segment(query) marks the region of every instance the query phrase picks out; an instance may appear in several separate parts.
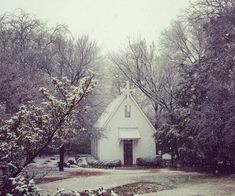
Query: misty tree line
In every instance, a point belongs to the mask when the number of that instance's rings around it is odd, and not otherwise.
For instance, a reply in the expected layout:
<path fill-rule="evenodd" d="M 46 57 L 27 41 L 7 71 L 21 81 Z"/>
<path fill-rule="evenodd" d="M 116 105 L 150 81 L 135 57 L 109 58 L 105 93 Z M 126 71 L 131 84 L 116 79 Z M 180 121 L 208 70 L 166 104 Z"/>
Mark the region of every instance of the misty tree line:
<path fill-rule="evenodd" d="M 51 28 L 33 16 L 26 13 L 20 10 L 11 15 L 3 15 L 0 19 L 0 95 L 1 116 L 0 125 L 0 162 L 7 167 L 7 172 L 1 180 L 0 189 L 0 194 L 5 195 L 8 193 L 15 195 L 21 195 L 18 184 L 14 182 L 18 179 L 20 184 L 33 195 L 37 192 L 31 180 L 32 176 L 27 176 L 25 169 L 29 164 L 49 146 L 55 146 L 58 150 L 68 139 L 77 138 L 76 140 L 88 140 L 92 131 L 83 131 L 90 128 L 96 113 L 95 101 L 92 101 L 96 92 L 92 91 L 96 83 L 94 73 L 88 70 L 92 68 L 94 72 L 97 68 L 99 56 L 97 45 L 86 36 L 81 36 L 76 39 L 72 37 L 70 33 L 65 26 L 61 25 Z M 87 119 L 87 106 L 94 107 L 92 112 Z M 96 74 L 97 79 L 100 74 Z"/>
<path fill-rule="evenodd" d="M 49 90 L 52 86 L 50 80 L 54 77 L 60 80 L 64 77 L 69 79 L 71 85 L 77 85 L 89 69 L 96 70 L 99 58 L 99 51 L 97 45 L 94 41 L 90 40 L 88 36 L 81 36 L 75 39 L 64 25 L 60 25 L 50 28 L 44 23 L 35 17 L 26 13 L 22 10 L 18 10 L 10 15 L 4 14 L 0 19 L 0 83 L 1 87 L 0 92 L 0 102 L 1 124 L 14 114 L 19 111 L 20 106 L 30 101 L 37 103 L 41 102 L 41 96 L 38 90 L 41 87 L 46 86 Z M 82 115 L 77 114 L 77 123 L 74 125 L 78 130 L 84 127 L 88 128 L 92 127 L 93 120 L 95 113 L 91 113 L 89 116 L 91 120 L 85 120 L 87 114 L 83 113 Z M 92 97 L 86 100 L 80 107 L 85 107 L 85 103 L 89 103 L 88 105 L 92 106 Z M 90 133 L 82 132 L 84 138 L 88 138 Z M 99 77 L 98 73 L 95 77 Z"/>
<path fill-rule="evenodd" d="M 103 108 L 99 107 L 105 96 L 105 89 L 109 89 L 127 79 L 141 91 L 150 102 L 155 115 L 154 120 L 156 131 L 155 137 L 159 150 L 172 153 L 176 159 L 186 164 L 201 166 L 205 163 L 212 165 L 218 161 L 233 161 L 235 151 L 235 56 L 235 4 L 233 0 L 199 0 L 191 5 L 169 28 L 162 32 L 158 42 L 149 44 L 143 39 L 130 39 L 123 50 L 110 55 L 109 62 L 103 60 L 100 49 L 94 41 L 90 40 L 88 36 L 73 37 L 66 26 L 60 25 L 50 28 L 40 20 L 33 16 L 20 11 L 10 15 L 4 14 L 0 19 L 0 117 L 1 161 L 7 161 L 11 167 L 11 177 L 16 177 L 30 161 L 52 142 L 60 144 L 66 139 L 77 135 L 75 130 L 79 130 L 83 137 L 78 136 L 81 140 L 88 139 L 93 132 L 83 132 L 84 128 L 92 131 L 92 126 Z M 101 80 L 91 93 L 94 78 Z M 90 68 L 96 75 L 90 73 Z M 72 134 L 68 134 L 70 129 Z"/>

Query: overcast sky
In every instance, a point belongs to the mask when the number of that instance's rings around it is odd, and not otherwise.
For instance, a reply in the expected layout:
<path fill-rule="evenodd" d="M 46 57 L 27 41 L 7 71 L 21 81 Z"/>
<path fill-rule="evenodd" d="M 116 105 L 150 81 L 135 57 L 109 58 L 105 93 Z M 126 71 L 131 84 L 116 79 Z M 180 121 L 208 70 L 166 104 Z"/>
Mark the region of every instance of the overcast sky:
<path fill-rule="evenodd" d="M 66 24 L 74 36 L 77 36 L 83 34 L 88 34 L 93 39 L 97 41 L 98 43 L 104 50 L 109 51 L 116 50 L 122 47 L 125 43 L 128 37 L 143 37 L 147 39 L 147 41 L 157 40 L 160 32 L 169 26 L 172 20 L 181 13 L 182 9 L 186 8 L 189 4 L 189 0 L 0 0 L 0 13 L 11 12 L 18 8 L 22 8 L 29 13 L 33 13 L 41 19 L 48 22 L 49 25 Z"/>

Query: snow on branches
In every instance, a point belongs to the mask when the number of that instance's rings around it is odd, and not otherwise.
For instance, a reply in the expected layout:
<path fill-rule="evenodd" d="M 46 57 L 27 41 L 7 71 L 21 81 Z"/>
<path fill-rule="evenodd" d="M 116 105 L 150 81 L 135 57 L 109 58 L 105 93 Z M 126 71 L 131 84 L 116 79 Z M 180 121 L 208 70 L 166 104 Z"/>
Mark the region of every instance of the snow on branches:
<path fill-rule="evenodd" d="M 17 177 L 24 168 L 51 143 L 54 138 L 62 138 L 74 133 L 74 131 L 71 127 L 76 112 L 83 112 L 81 105 L 81 101 L 89 94 L 96 83 L 94 79 L 94 73 L 89 72 L 86 77 L 82 78 L 77 86 L 71 85 L 71 83 L 66 77 L 59 80 L 55 78 L 52 79 L 53 91 L 51 92 L 46 88 L 43 87 L 39 89 L 43 100 L 39 105 L 31 101 L 26 104 L 21 106 L 19 111 L 9 119 L 3 123 L 0 129 L 0 161 L 8 164 L 8 177 L 14 178 Z"/>

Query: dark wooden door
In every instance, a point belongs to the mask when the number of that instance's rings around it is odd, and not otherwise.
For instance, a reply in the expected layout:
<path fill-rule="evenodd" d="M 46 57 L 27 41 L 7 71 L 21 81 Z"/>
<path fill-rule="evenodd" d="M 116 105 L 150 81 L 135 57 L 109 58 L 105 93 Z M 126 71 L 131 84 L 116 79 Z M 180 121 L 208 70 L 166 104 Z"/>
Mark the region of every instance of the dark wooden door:
<path fill-rule="evenodd" d="M 132 140 L 128 141 L 124 141 L 124 165 L 127 166 L 133 165 L 133 147 Z"/>

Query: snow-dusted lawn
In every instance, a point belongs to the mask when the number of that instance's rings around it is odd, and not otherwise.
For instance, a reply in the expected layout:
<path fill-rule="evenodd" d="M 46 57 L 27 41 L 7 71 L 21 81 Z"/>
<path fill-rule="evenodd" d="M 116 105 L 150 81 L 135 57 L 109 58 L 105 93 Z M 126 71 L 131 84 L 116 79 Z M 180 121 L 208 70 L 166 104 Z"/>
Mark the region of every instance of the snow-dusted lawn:
<path fill-rule="evenodd" d="M 103 186 L 105 189 L 127 184 L 138 182 L 153 182 L 167 187 L 172 189 L 150 194 L 149 196 L 158 195 L 172 195 L 176 196 L 197 195 L 204 195 L 208 196 L 221 195 L 235 195 L 235 177 L 212 178 L 206 175 L 194 172 L 173 171 L 165 169 L 104 169 L 82 168 L 65 168 L 65 172 L 59 172 L 56 166 L 57 160 L 46 161 L 45 158 L 39 158 L 36 162 L 30 165 L 30 170 L 38 171 L 36 173 L 47 173 L 44 178 L 51 179 L 57 181 L 49 181 L 46 183 L 39 183 L 38 186 L 42 189 L 42 193 L 46 195 L 55 193 L 58 187 L 68 190 L 82 191 L 86 189 L 94 189 Z"/>

